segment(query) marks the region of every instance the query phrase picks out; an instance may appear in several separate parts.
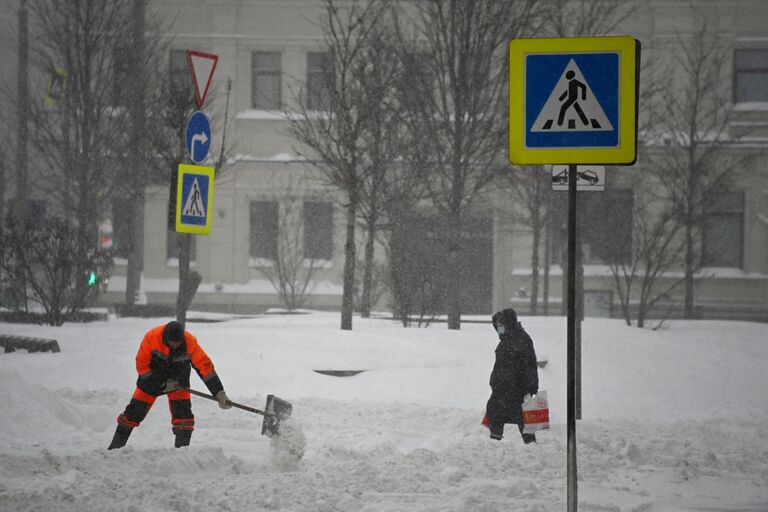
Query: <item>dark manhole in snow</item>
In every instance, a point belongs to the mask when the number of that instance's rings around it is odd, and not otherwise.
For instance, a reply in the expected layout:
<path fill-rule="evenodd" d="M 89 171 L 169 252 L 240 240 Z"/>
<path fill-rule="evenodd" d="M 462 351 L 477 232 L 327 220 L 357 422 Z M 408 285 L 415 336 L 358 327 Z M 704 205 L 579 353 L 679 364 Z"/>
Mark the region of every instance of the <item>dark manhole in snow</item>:
<path fill-rule="evenodd" d="M 356 375 L 367 370 L 312 370 L 315 372 L 320 374 L 338 377 L 347 377 Z"/>

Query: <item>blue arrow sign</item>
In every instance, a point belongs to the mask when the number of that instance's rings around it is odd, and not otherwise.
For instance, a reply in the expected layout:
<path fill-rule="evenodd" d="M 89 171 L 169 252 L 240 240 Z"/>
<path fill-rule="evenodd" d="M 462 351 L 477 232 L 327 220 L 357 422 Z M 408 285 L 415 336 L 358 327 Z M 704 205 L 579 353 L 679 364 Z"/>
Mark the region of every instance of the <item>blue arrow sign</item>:
<path fill-rule="evenodd" d="M 190 117 L 187 123 L 185 136 L 187 152 L 191 160 L 195 163 L 199 163 L 205 160 L 210 150 L 211 136 L 210 122 L 205 114 L 200 111 L 196 111 Z"/>

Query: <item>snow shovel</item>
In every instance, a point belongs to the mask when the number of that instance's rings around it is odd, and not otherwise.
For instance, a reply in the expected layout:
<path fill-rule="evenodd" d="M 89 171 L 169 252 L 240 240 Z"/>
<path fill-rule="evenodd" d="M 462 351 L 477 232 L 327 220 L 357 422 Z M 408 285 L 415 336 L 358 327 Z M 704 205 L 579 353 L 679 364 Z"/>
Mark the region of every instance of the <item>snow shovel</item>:
<path fill-rule="evenodd" d="M 291 403 L 270 394 L 267 399 L 264 411 L 237 403 L 230 400 L 229 403 L 234 407 L 264 416 L 263 420 L 261 433 L 271 438 L 275 435 L 279 435 L 280 421 L 288 419 L 291 415 L 293 407 Z M 216 398 L 209 394 L 191 389 L 188 389 L 190 393 L 197 396 L 218 402 Z"/>

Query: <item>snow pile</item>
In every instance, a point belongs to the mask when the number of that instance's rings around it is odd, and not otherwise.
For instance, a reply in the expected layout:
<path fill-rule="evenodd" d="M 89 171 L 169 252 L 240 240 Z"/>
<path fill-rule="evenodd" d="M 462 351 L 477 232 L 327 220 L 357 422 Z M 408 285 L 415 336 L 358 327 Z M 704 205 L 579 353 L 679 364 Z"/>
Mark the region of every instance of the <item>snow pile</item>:
<path fill-rule="evenodd" d="M 355 319 L 355 331 L 340 332 L 337 314 L 315 313 L 303 315 L 281 315 L 188 325 L 213 360 L 231 399 L 262 409 L 269 392 L 293 403 L 293 417 L 282 422 L 280 439 L 261 436 L 261 416 L 236 409 L 220 410 L 215 403 L 193 397 L 196 427 L 190 448 L 174 449 L 169 410 L 162 397 L 122 450 L 106 451 L 118 415 L 129 401 L 136 378 L 133 358 L 144 331 L 168 319 L 121 319 L 53 328 L 2 323 L 0 329 L 9 334 L 57 338 L 63 351 L 57 354 L 17 351 L 0 357 L 0 512 L 44 510 L 105 512 L 246 510 L 335 511 L 559 511 L 566 508 L 565 322 L 564 318 L 522 318 L 540 356 L 548 365 L 539 371 L 541 387 L 549 391 L 552 428 L 537 434 L 537 445 L 524 445 L 515 426 L 507 426 L 503 442 L 491 441 L 480 422 L 489 393 L 488 380 L 496 342 L 489 324 L 465 324 L 458 333 L 438 324 L 426 329 L 403 329 L 392 321 Z M 624 327 L 619 320 L 587 319 L 583 329 L 583 420 L 577 422 L 579 493 L 579 510 L 637 512 L 703 510 L 765 512 L 768 508 L 768 342 L 768 325 L 736 322 L 673 322 L 667 331 L 651 331 Z M 366 370 L 352 377 L 323 376 L 313 370 Z M 193 388 L 205 388 L 193 375 Z"/>
<path fill-rule="evenodd" d="M 298 468 L 299 463 L 304 455 L 306 447 L 306 438 L 295 419 L 289 418 L 281 421 L 279 431 L 280 435 L 275 435 L 271 438 L 272 458 L 272 463 L 277 467 L 286 470 L 294 470 Z"/>

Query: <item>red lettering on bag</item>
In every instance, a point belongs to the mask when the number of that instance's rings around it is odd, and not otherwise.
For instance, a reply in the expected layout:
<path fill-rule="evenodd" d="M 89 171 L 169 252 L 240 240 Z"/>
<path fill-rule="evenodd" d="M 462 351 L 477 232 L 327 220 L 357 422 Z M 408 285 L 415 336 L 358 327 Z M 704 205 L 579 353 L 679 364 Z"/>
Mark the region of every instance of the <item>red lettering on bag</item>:
<path fill-rule="evenodd" d="M 531 410 L 523 412 L 523 418 L 524 424 L 534 424 L 549 423 L 549 409 L 541 409 L 539 410 Z"/>

